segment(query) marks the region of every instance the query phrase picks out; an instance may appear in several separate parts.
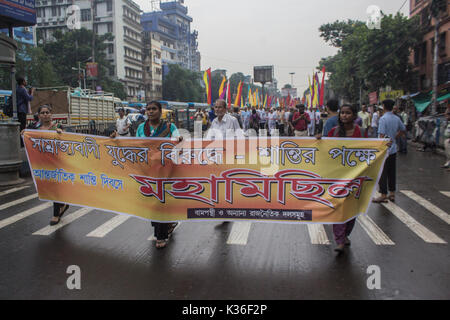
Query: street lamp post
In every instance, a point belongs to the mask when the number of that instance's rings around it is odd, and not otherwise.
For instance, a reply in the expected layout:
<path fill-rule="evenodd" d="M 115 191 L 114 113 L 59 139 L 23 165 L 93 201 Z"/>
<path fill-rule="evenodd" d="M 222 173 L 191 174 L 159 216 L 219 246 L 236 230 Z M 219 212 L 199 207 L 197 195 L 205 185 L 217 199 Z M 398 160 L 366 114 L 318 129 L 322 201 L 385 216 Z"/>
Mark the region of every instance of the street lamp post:
<path fill-rule="evenodd" d="M 295 75 L 295 72 L 291 72 L 289 73 L 291 76 L 291 86 L 293 89 L 293 75 Z"/>

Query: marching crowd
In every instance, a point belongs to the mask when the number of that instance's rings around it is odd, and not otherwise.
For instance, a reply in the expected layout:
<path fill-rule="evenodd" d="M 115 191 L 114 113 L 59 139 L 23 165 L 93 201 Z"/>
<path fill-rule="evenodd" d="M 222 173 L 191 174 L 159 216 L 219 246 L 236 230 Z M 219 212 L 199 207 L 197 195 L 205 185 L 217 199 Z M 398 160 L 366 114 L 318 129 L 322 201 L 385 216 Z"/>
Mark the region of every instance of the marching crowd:
<path fill-rule="evenodd" d="M 303 104 L 299 104 L 294 107 L 282 108 L 254 108 L 246 107 L 241 110 L 236 107 L 228 110 L 226 101 L 219 99 L 207 114 L 199 109 L 193 118 L 200 125 L 207 139 L 215 139 L 227 137 L 231 132 L 234 136 L 240 129 L 244 134 L 253 128 L 257 133 L 264 129 L 270 135 L 305 137 L 314 137 L 318 139 L 322 137 L 359 138 L 384 138 L 389 139 L 389 155 L 385 163 L 379 183 L 380 197 L 373 199 L 373 203 L 382 203 L 395 200 L 396 180 L 396 156 L 397 152 L 407 153 L 406 136 L 408 120 L 405 110 L 397 108 L 393 100 L 383 100 L 382 107 L 370 108 L 363 104 L 359 113 L 357 106 L 346 104 L 339 106 L 338 100 L 330 100 L 324 109 L 313 108 L 307 111 Z M 139 125 L 136 131 L 136 137 L 173 137 L 181 141 L 182 137 L 174 124 L 162 118 L 162 105 L 155 100 L 147 104 L 145 111 L 145 121 Z M 343 224 L 333 224 L 334 237 L 337 244 L 335 250 L 340 253 L 350 244 L 349 236 L 355 223 L 355 218 Z M 52 110 L 50 106 L 44 105 L 38 109 L 38 121 L 32 125 L 32 129 L 51 130 L 61 133 L 62 129 L 52 121 Z M 179 223 L 164 223 L 152 222 L 157 248 L 163 248 L 167 246 L 170 236 Z M 119 110 L 119 117 L 116 124 L 116 129 L 110 137 L 118 137 L 131 136 L 130 131 L 131 122 L 125 114 L 123 110 Z M 61 203 L 55 203 L 53 217 L 50 223 L 52 225 L 59 223 L 62 216 L 68 209 L 68 205 Z M 448 127 L 446 133 L 447 164 L 448 168 L 450 156 L 448 152 L 450 137 Z M 450 120 L 450 107 L 446 112 L 447 120 Z"/>

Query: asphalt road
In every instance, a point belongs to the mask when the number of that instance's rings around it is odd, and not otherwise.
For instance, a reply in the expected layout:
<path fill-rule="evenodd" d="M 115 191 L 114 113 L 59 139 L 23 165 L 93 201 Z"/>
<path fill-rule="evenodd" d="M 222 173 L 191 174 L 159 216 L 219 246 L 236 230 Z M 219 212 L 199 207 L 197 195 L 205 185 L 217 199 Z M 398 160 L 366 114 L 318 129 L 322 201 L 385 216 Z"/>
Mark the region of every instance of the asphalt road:
<path fill-rule="evenodd" d="M 151 225 L 135 218 L 126 218 L 102 211 L 71 207 L 58 227 L 47 227 L 53 210 L 38 200 L 31 179 L 24 185 L 0 190 L 0 299 L 234 299 L 297 299 L 450 299 L 450 252 L 449 247 L 450 173 L 439 168 L 444 159 L 434 154 L 411 151 L 408 155 L 398 155 L 398 188 L 405 193 L 398 192 L 395 204 L 379 205 L 372 204 L 367 217 L 360 217 L 351 236 L 352 246 L 342 255 L 336 255 L 331 227 L 239 222 L 224 224 L 216 222 L 182 222 L 165 250 L 156 250 Z M 81 289 L 69 289 L 67 283 L 77 284 L 68 268 L 73 265 L 79 267 Z M 372 288 L 369 284 L 377 283 L 372 276 L 378 275 L 380 288 Z"/>

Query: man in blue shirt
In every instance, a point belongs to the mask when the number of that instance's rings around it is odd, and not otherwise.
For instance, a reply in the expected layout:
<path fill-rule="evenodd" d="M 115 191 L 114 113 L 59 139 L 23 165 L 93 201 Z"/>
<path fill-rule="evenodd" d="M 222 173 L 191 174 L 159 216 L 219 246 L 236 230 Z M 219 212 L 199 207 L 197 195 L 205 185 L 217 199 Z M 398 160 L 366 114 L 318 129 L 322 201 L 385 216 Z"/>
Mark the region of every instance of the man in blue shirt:
<path fill-rule="evenodd" d="M 396 156 L 398 149 L 395 138 L 406 135 L 406 128 L 400 118 L 393 114 L 393 108 L 396 103 L 392 100 L 388 99 L 383 101 L 383 105 L 385 113 L 380 119 L 378 129 L 379 138 L 388 138 L 392 141 L 389 150 L 389 155 L 386 160 L 382 174 L 379 183 L 379 187 L 381 196 L 372 201 L 376 203 L 388 202 L 388 199 L 394 202 L 395 201 L 396 179 Z M 388 198 L 388 188 L 390 193 Z"/>
<path fill-rule="evenodd" d="M 16 99 L 18 116 L 18 120 L 20 124 L 20 131 L 24 130 L 26 126 L 26 118 L 27 114 L 32 112 L 29 109 L 28 103 L 33 99 L 34 87 L 29 95 L 26 87 L 27 83 L 24 78 L 17 78 Z"/>
<path fill-rule="evenodd" d="M 329 117 L 325 123 L 323 130 L 323 137 L 327 137 L 330 130 L 338 125 L 338 114 L 339 104 L 337 100 L 332 99 L 327 102 L 327 108 L 329 115 Z"/>

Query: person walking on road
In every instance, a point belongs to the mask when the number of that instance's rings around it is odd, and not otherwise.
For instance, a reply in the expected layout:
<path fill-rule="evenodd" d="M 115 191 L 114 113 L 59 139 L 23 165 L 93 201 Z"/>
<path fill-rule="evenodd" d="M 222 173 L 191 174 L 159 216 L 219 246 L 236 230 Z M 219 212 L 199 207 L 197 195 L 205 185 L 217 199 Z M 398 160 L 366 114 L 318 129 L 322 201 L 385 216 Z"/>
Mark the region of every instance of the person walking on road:
<path fill-rule="evenodd" d="M 50 106 L 46 105 L 43 105 L 38 108 L 38 112 L 39 122 L 30 127 L 31 129 L 42 130 L 50 130 L 55 131 L 59 134 L 63 132 L 61 124 L 58 124 L 52 120 L 52 110 Z M 68 210 L 69 206 L 68 204 L 59 203 L 54 201 L 53 206 L 53 216 L 50 222 L 51 226 L 58 224 L 66 211 Z"/>
<path fill-rule="evenodd" d="M 357 116 L 357 110 L 354 106 L 348 105 L 343 105 L 340 110 L 338 121 L 338 125 L 330 130 L 327 136 L 330 137 L 353 138 L 362 138 L 361 128 L 356 124 L 354 122 Z M 344 250 L 345 246 L 350 246 L 351 243 L 348 237 L 349 237 L 355 225 L 356 217 L 347 222 L 342 224 L 333 224 L 333 230 L 334 238 L 337 244 L 335 251 L 341 254 Z"/>
<path fill-rule="evenodd" d="M 258 113 L 254 108 L 250 117 L 250 129 L 252 129 L 256 131 L 257 134 L 259 131 L 259 126 L 260 118 Z"/>
<path fill-rule="evenodd" d="M 214 138 L 214 139 L 219 140 L 224 139 L 231 136 L 236 136 L 241 128 L 237 118 L 227 113 L 226 101 L 222 99 L 218 99 L 215 104 L 215 112 L 217 116 L 213 121 L 210 128 L 207 133 L 206 139 L 210 140 Z"/>
<path fill-rule="evenodd" d="M 361 126 L 363 136 L 367 136 L 370 129 L 370 124 L 371 126 L 370 119 L 370 115 L 368 111 L 367 110 L 367 105 L 365 104 L 363 104 L 360 112 L 358 112 L 358 117 L 361 118 L 362 122 L 362 128 Z"/>
<path fill-rule="evenodd" d="M 327 104 L 328 118 L 325 123 L 324 125 L 323 132 L 323 136 L 327 137 L 330 130 L 338 125 L 338 114 L 339 104 L 337 100 L 333 99 L 332 99 L 327 102 Z"/>
<path fill-rule="evenodd" d="M 18 116 L 18 121 L 20 124 L 20 132 L 26 128 L 27 114 L 31 114 L 30 100 L 32 101 L 35 88 L 31 88 L 31 91 L 26 90 L 27 82 L 25 79 L 21 77 L 17 79 L 16 97 L 16 101 Z M 23 143 L 21 139 L 21 146 L 23 146 Z"/>
<path fill-rule="evenodd" d="M 178 142 L 183 141 L 178 130 L 174 124 L 162 119 L 162 105 L 157 101 L 152 101 L 147 104 L 146 109 L 147 120 L 139 125 L 136 132 L 136 137 L 165 137 L 163 138 L 173 137 L 178 138 Z M 154 235 L 156 239 L 156 248 L 160 249 L 164 248 L 168 245 L 169 239 L 173 232 L 180 223 L 165 223 L 155 222 L 151 221 L 154 228 Z M 112 138 L 116 137 L 116 132 L 111 135 Z"/>
<path fill-rule="evenodd" d="M 385 203 L 389 200 L 395 202 L 396 180 L 396 156 L 398 149 L 396 142 L 396 138 L 406 134 L 406 128 L 400 118 L 393 114 L 393 108 L 396 103 L 392 100 L 388 99 L 383 101 L 383 103 L 385 114 L 380 118 L 378 131 L 379 135 L 379 138 L 389 138 L 392 143 L 389 148 L 389 155 L 385 162 L 382 174 L 379 183 L 379 189 L 381 196 L 373 200 L 374 203 Z M 388 197 L 388 188 L 390 193 Z"/>
<path fill-rule="evenodd" d="M 296 106 L 298 110 L 294 115 L 292 120 L 292 124 L 294 128 L 295 136 L 298 137 L 307 137 L 308 135 L 308 125 L 311 121 L 309 115 L 305 111 L 305 107 L 302 103 Z"/>
<path fill-rule="evenodd" d="M 374 113 L 373 111 L 372 117 L 370 129 L 370 135 L 368 135 L 372 138 L 377 138 L 378 136 L 378 125 L 380 117 L 380 113 L 381 113 L 379 105 L 374 107 Z"/>
<path fill-rule="evenodd" d="M 125 112 L 123 108 L 118 109 L 119 117 L 116 121 L 116 130 L 119 135 L 119 136 L 126 137 L 131 137 L 130 132 L 129 130 L 132 124 L 129 118 L 130 117 L 125 116 Z"/>

